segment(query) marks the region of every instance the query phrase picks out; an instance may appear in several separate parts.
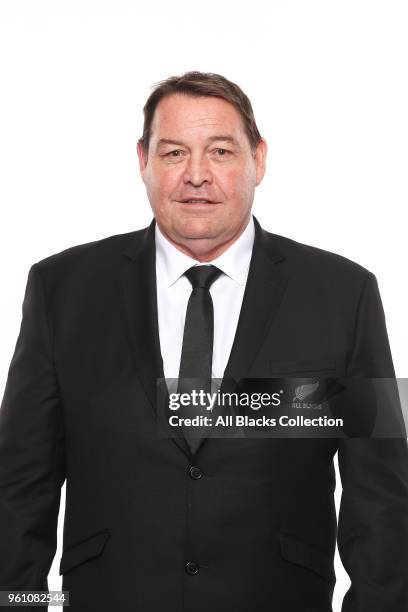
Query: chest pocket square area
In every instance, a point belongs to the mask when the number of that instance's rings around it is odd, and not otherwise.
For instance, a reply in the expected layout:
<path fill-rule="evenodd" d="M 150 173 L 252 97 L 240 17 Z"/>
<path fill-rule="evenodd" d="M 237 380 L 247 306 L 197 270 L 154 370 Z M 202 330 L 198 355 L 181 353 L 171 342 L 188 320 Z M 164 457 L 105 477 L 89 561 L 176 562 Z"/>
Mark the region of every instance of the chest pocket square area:
<path fill-rule="evenodd" d="M 273 375 L 286 374 L 294 375 L 301 374 L 306 374 L 309 376 L 315 373 L 325 375 L 329 375 L 336 372 L 336 359 L 335 355 L 322 355 L 324 356 L 311 357 L 311 358 L 295 360 L 277 360 L 273 359 L 269 361 L 270 371 Z"/>

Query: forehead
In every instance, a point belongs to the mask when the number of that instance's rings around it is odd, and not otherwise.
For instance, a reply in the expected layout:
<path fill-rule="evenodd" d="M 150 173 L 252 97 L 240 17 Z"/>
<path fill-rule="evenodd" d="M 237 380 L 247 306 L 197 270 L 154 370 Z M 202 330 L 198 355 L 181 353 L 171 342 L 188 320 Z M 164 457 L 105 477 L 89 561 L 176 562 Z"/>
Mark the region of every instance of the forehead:
<path fill-rule="evenodd" d="M 243 122 L 240 114 L 232 104 L 221 98 L 206 96 L 195 97 L 183 94 L 172 94 L 162 99 L 156 108 L 152 124 L 151 139 L 156 140 L 163 137 L 170 138 L 183 136 L 184 138 L 206 136 L 220 132 L 221 127 L 224 134 L 227 130 L 238 140 L 245 137 Z"/>

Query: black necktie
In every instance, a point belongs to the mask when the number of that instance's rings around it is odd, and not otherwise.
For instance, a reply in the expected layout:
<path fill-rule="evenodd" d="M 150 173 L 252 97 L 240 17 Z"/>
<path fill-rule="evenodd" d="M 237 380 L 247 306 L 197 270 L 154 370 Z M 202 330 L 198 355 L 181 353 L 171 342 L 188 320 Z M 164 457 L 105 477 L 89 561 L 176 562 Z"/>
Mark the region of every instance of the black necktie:
<path fill-rule="evenodd" d="M 211 383 L 214 325 L 213 304 L 209 289 L 212 284 L 223 271 L 212 265 L 196 265 L 186 271 L 185 275 L 192 284 L 192 291 L 187 306 L 180 363 L 178 387 L 178 393 L 190 393 L 194 389 L 198 391 L 203 390 L 207 393 L 211 392 Z M 200 438 L 206 427 L 183 427 L 184 434 L 193 453 L 196 448 Z M 195 416 L 212 416 L 205 408 L 201 406 L 187 406 L 179 410 L 179 416 L 191 418 Z"/>

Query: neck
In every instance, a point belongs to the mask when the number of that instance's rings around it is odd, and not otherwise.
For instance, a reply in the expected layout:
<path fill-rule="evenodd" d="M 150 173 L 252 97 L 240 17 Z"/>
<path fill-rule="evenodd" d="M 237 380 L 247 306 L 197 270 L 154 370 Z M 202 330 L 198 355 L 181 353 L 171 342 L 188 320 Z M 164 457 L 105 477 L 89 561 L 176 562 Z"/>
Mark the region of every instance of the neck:
<path fill-rule="evenodd" d="M 182 243 L 176 241 L 164 232 L 162 232 L 167 239 L 181 252 L 198 261 L 201 263 L 209 262 L 217 258 L 224 252 L 239 238 L 246 228 L 251 218 L 251 212 L 244 221 L 242 225 L 234 236 L 223 242 L 215 244 L 205 239 L 189 239 L 188 242 Z"/>

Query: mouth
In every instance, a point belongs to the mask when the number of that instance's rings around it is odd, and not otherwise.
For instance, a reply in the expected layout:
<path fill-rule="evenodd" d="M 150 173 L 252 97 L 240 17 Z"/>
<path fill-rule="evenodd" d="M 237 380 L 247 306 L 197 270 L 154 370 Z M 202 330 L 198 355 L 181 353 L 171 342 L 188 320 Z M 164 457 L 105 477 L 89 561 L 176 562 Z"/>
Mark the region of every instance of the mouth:
<path fill-rule="evenodd" d="M 187 198 L 180 201 L 178 202 L 185 204 L 203 204 L 201 205 L 210 204 L 218 204 L 216 203 L 218 202 L 207 199 L 199 198 Z"/>

